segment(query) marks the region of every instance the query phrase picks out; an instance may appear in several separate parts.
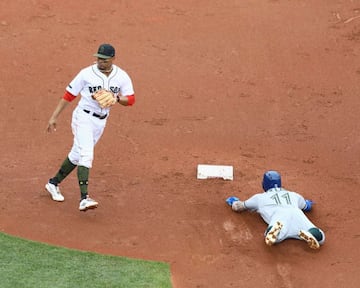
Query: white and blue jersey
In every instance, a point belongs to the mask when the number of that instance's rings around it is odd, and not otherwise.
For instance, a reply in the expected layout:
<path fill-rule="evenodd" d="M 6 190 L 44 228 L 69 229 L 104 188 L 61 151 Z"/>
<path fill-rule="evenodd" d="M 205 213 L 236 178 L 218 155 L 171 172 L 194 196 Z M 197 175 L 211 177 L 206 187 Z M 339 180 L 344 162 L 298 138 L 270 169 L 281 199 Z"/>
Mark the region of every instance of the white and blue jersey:
<path fill-rule="evenodd" d="M 306 207 L 306 203 L 304 197 L 297 193 L 281 188 L 273 188 L 265 192 L 254 195 L 245 201 L 243 202 L 246 209 L 259 213 L 264 221 L 270 226 L 274 225 L 275 222 L 280 221 L 283 225 L 277 240 L 278 243 L 288 238 L 294 238 L 299 239 L 298 235 L 300 230 L 307 230 L 316 227 L 307 217 L 302 210 Z"/>

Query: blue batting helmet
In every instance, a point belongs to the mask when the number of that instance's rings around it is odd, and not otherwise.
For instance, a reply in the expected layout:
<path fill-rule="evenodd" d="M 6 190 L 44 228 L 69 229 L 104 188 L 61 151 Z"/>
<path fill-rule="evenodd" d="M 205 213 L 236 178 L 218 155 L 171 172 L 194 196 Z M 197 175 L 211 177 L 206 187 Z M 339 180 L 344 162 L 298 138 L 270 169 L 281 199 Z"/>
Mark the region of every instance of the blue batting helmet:
<path fill-rule="evenodd" d="M 281 178 L 280 174 L 276 171 L 270 171 L 272 170 L 265 172 L 263 178 L 262 186 L 265 192 L 272 188 L 280 188 L 281 186 Z"/>

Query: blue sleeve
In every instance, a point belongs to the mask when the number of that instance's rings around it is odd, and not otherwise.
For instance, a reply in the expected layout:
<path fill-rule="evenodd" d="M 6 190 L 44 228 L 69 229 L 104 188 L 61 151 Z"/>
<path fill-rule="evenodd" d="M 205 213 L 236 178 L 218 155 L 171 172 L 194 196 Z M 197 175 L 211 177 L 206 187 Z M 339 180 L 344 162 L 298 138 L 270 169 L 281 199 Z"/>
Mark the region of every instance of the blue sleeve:
<path fill-rule="evenodd" d="M 306 206 L 305 204 L 305 206 L 302 210 L 305 212 L 311 211 L 313 203 L 313 201 L 311 200 L 305 199 Z"/>

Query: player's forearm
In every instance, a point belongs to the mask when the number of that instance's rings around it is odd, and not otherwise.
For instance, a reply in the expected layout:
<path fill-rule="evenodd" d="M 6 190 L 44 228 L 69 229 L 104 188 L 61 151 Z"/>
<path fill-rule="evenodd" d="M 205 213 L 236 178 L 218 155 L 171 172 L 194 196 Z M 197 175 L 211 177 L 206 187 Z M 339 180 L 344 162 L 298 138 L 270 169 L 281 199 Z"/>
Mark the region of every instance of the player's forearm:
<path fill-rule="evenodd" d="M 66 108 L 69 103 L 68 101 L 62 98 L 55 109 L 51 117 L 51 118 L 56 119 L 65 108 Z"/>
<path fill-rule="evenodd" d="M 118 103 L 124 106 L 132 106 L 135 102 L 135 95 L 130 95 L 126 96 L 118 96 L 117 99 Z"/>

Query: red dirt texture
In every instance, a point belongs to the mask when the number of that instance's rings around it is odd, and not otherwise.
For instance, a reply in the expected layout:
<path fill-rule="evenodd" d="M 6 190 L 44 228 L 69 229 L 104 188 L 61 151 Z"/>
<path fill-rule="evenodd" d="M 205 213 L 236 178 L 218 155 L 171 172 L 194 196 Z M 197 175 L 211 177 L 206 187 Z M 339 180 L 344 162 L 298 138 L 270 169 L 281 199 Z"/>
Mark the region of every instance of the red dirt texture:
<path fill-rule="evenodd" d="M 360 239 L 359 179 L 360 63 L 360 0 L 221 0 L 94 1 L 17 0 L 0 2 L 1 140 L 0 231 L 28 239 L 85 251 L 168 262 L 171 266 L 173 288 L 286 287 L 359 287 Z M 56 133 L 46 133 L 47 122 L 70 80 L 83 68 L 94 62 L 93 54 L 101 43 L 112 43 L 117 51 L 116 63 L 132 76 L 137 101 L 133 107 L 114 106 L 103 137 L 96 148 L 89 186 L 90 195 L 100 203 L 98 208 L 84 213 L 78 211 L 79 191 L 75 172 L 60 185 L 66 202 L 54 203 L 43 187 L 56 172 L 72 145 L 70 120 L 75 101 L 61 114 Z M 304 241 L 288 240 L 272 247 L 265 246 L 263 236 L 266 225 L 256 213 L 233 213 L 224 200 L 234 195 L 244 199 L 260 191 L 262 174 L 269 169 L 279 170 L 283 178 L 283 186 L 317 202 L 308 217 L 326 233 L 326 244 L 318 251 L 310 250 Z M 197 180 L 196 173 L 197 164 L 230 165 L 234 166 L 234 180 L 211 179 Z"/>

